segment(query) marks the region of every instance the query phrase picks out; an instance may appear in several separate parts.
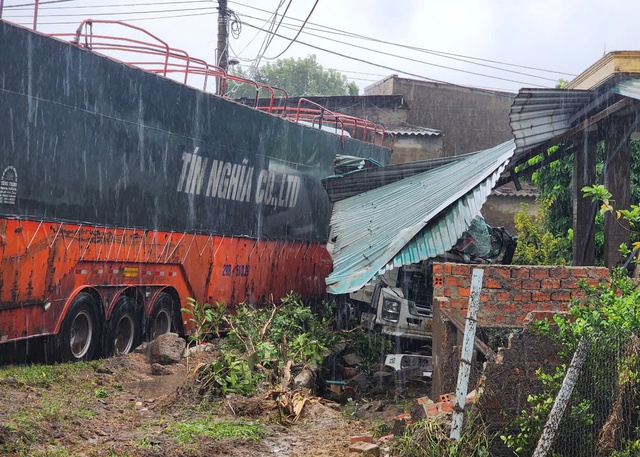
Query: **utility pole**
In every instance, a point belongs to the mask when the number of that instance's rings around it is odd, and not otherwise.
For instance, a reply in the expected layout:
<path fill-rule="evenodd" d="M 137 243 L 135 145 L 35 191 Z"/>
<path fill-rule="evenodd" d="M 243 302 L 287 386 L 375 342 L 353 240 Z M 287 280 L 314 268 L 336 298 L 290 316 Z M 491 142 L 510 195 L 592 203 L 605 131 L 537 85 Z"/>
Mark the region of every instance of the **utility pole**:
<path fill-rule="evenodd" d="M 226 72 L 228 67 L 228 23 L 227 0 L 218 0 L 218 25 L 217 56 L 217 66 L 221 68 Z M 218 90 L 217 92 L 220 96 L 222 89 L 222 80 L 218 80 Z"/>

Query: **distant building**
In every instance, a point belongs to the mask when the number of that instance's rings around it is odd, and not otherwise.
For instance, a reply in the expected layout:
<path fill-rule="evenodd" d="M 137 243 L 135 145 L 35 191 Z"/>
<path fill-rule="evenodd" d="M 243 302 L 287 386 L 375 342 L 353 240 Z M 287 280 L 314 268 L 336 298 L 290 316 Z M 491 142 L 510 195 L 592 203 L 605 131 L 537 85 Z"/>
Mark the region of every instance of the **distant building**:
<path fill-rule="evenodd" d="M 489 148 L 513 138 L 509 122 L 510 108 L 515 95 L 511 93 L 403 78 L 393 75 L 364 88 L 365 97 L 398 94 L 402 96 L 408 108 L 404 125 L 411 127 L 422 126 L 440 131 L 443 139 L 442 156 L 453 156 Z"/>

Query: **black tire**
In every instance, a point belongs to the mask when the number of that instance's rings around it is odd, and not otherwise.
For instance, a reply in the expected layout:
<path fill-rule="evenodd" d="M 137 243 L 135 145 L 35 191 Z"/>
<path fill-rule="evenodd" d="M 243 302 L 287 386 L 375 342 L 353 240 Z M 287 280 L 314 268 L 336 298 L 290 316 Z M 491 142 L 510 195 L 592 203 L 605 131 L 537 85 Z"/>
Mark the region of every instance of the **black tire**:
<path fill-rule="evenodd" d="M 94 356 L 99 344 L 99 337 L 101 326 L 101 320 L 98 316 L 98 305 L 92 296 L 87 293 L 80 293 L 74 299 L 63 321 L 60 331 L 55 337 L 56 359 L 65 362 L 70 362 L 91 360 Z"/>
<path fill-rule="evenodd" d="M 174 299 L 168 294 L 164 292 L 160 294 L 155 302 L 150 315 L 147 330 L 147 340 L 151 341 L 160 335 L 166 333 L 177 331 Z"/>
<path fill-rule="evenodd" d="M 105 332 L 104 355 L 109 356 L 129 353 L 136 348 L 140 341 L 141 329 L 140 308 L 134 298 L 126 296 L 121 296 L 117 301 L 112 314 L 107 324 L 107 331 Z"/>

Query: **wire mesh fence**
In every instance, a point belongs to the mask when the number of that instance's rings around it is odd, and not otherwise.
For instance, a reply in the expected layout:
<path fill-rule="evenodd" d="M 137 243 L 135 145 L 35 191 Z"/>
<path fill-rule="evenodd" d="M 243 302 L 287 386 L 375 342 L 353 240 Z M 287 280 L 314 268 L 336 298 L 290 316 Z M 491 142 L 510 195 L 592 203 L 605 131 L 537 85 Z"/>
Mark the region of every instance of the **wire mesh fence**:
<path fill-rule="evenodd" d="M 629 456 L 640 455 L 640 430 L 638 430 L 640 390 L 638 375 L 640 371 L 640 339 L 634 334 L 619 333 L 589 337 L 589 351 L 585 362 L 582 367 L 568 405 L 563 414 L 550 451 L 547 455 L 556 457 Z"/>

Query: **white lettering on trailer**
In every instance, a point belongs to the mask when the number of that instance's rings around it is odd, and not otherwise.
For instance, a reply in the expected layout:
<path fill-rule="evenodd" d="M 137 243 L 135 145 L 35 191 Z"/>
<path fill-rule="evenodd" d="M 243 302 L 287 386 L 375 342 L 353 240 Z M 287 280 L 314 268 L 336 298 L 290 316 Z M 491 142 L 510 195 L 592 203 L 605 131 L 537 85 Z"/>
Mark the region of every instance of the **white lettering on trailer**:
<path fill-rule="evenodd" d="M 197 155 L 200 149 L 196 147 L 193 153 L 184 152 L 182 156 L 182 168 L 178 182 L 177 191 L 189 194 L 242 202 L 252 202 L 252 196 L 255 203 L 267 205 L 276 208 L 287 208 L 294 207 L 297 203 L 301 185 L 301 179 L 299 175 L 264 169 L 259 171 L 255 188 L 253 187 L 254 167 L 249 165 L 249 161 L 245 158 L 239 163 L 227 161 L 211 160 Z"/>

